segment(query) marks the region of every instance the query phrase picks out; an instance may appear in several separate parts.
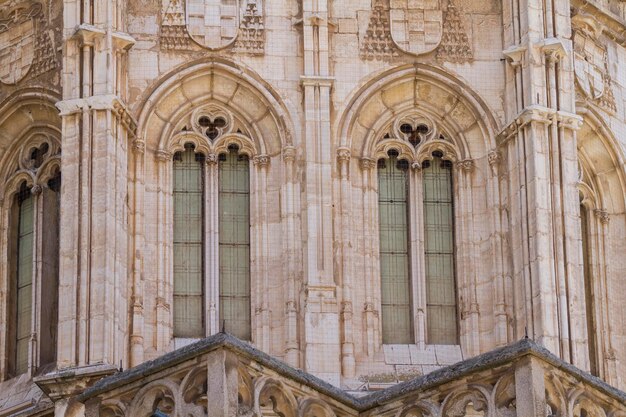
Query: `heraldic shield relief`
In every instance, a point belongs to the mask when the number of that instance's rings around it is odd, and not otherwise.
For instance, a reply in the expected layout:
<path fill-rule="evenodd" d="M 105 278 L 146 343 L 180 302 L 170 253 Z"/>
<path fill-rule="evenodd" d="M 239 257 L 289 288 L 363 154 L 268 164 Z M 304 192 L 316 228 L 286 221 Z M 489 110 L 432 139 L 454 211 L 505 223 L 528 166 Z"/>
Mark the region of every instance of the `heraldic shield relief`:
<path fill-rule="evenodd" d="M 417 55 L 425 54 L 435 50 L 442 40 L 443 26 L 443 12 L 441 2 L 443 0 L 390 0 L 390 24 L 391 36 L 396 45 L 405 52 Z"/>
<path fill-rule="evenodd" d="M 189 36 L 197 43 L 201 46 L 210 49 L 218 49 L 226 47 L 232 44 L 235 40 L 237 36 L 240 23 L 240 9 L 239 0 L 186 0 L 186 26 Z"/>
<path fill-rule="evenodd" d="M 12 85 L 18 82 L 27 75 L 33 62 L 34 56 L 35 44 L 36 18 L 42 13 L 42 6 L 38 3 L 29 3 L 20 5 L 3 12 L 0 11 L 0 83 Z"/>
<path fill-rule="evenodd" d="M 596 100 L 603 96 L 605 88 L 605 77 L 607 73 L 606 64 L 606 50 L 588 35 L 577 31 L 574 36 L 575 73 L 577 83 L 587 97 Z"/>

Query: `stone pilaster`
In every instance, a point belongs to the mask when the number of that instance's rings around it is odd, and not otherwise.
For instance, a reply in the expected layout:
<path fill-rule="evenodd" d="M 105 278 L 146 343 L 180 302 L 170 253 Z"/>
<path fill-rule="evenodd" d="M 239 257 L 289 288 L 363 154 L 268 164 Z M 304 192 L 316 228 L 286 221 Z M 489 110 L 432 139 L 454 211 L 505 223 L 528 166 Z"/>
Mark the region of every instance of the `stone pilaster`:
<path fill-rule="evenodd" d="M 303 11 L 304 73 L 301 78 L 304 95 L 304 136 L 306 175 L 305 192 L 306 234 L 304 251 L 305 255 L 304 330 L 305 370 L 338 385 L 340 378 L 341 367 L 340 362 L 339 310 L 333 265 L 332 178 L 331 177 L 333 155 L 331 139 L 330 96 L 334 79 L 329 75 L 329 17 L 327 1 L 304 0 L 302 5 Z"/>
<path fill-rule="evenodd" d="M 574 114 L 574 91 L 569 1 L 536 0 L 516 1 L 503 6 L 505 25 L 505 49 L 507 80 L 506 107 L 509 123 L 498 138 L 499 150 L 505 156 L 508 181 L 508 202 L 511 208 L 509 222 L 513 263 L 511 274 L 514 283 L 514 299 L 516 322 L 514 326 L 514 338 L 522 337 L 525 333 L 564 359 L 585 368 L 587 362 L 577 326 L 581 309 L 577 300 L 584 295 L 580 291 L 581 271 L 578 265 L 579 253 L 577 241 L 579 234 L 577 196 L 576 139 L 575 134 L 581 119 Z"/>
<path fill-rule="evenodd" d="M 63 121 L 62 136 L 62 162 L 64 178 L 72 178 L 62 188 L 61 204 L 59 333 L 58 368 L 81 367 L 96 363 L 128 366 L 129 326 L 128 320 L 129 294 L 127 202 L 128 156 L 130 143 L 135 139 L 135 123 L 124 103 L 126 85 L 124 76 L 119 72 L 134 41 L 118 23 L 122 21 L 123 3 L 112 0 L 101 2 L 91 11 L 92 4 L 69 0 L 65 2 L 64 31 L 63 100 L 57 104 Z M 133 296 L 133 321 L 141 309 L 141 295 L 137 293 Z"/>

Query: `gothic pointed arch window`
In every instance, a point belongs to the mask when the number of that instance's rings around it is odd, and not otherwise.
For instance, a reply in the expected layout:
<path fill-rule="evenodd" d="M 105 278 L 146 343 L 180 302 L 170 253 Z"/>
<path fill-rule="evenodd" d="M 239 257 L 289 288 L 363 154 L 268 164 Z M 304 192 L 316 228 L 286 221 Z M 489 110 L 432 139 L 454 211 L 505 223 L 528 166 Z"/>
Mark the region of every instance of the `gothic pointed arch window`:
<path fill-rule="evenodd" d="M 5 247 L 7 296 L 6 312 L 7 326 L 4 354 L 5 379 L 26 373 L 33 374 L 55 366 L 57 343 L 58 295 L 59 269 L 59 239 L 61 178 L 60 167 L 60 149 L 56 140 L 45 135 L 35 135 L 26 140 L 24 145 L 16 152 L 17 156 L 13 171 L 5 182 L 3 212 L 4 221 L 8 224 Z"/>
<path fill-rule="evenodd" d="M 173 330 L 175 338 L 197 338 L 212 334 L 222 329 L 244 340 L 252 340 L 251 295 L 250 205 L 250 164 L 251 144 L 240 129 L 233 131 L 234 120 L 228 113 L 214 108 L 197 111 L 192 115 L 193 134 L 185 130 L 180 136 L 183 146 L 173 156 L 173 187 L 172 191 L 173 207 Z"/>
<path fill-rule="evenodd" d="M 378 144 L 377 159 L 379 230 L 379 252 L 380 268 L 382 344 L 458 344 L 457 295 L 455 268 L 454 197 L 452 161 L 450 157 L 442 151 L 453 148 L 443 135 L 437 134 L 435 126 L 418 118 L 396 120 L 391 134 L 387 134 Z"/>

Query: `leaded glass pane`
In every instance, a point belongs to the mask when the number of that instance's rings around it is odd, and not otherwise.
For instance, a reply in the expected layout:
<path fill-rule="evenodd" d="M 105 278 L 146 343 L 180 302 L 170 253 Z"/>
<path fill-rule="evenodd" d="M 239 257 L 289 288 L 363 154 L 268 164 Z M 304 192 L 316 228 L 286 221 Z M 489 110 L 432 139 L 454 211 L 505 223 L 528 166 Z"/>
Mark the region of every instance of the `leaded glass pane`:
<path fill-rule="evenodd" d="M 20 375 L 28 370 L 28 347 L 31 334 L 32 318 L 32 284 L 33 262 L 33 244 L 34 232 L 33 228 L 34 218 L 34 198 L 28 193 L 22 196 L 19 200 L 19 215 L 18 238 L 17 246 L 18 250 L 16 306 L 16 330 L 15 373 Z"/>
<path fill-rule="evenodd" d="M 174 240 L 173 244 L 174 260 L 174 337 L 204 337 L 204 316 L 203 312 L 204 298 L 203 261 L 203 165 L 192 148 L 188 148 L 174 159 L 174 183 L 173 192 L 174 214 Z"/>
<path fill-rule="evenodd" d="M 251 340 L 250 279 L 250 213 L 249 162 L 247 157 L 239 154 L 232 148 L 229 153 L 221 157 L 219 168 L 219 227 L 220 317 L 224 323 L 226 331 L 244 340 Z"/>
<path fill-rule="evenodd" d="M 423 168 L 425 253 L 427 316 L 427 340 L 429 344 L 458 344 L 456 292 L 454 261 L 454 213 L 451 163 L 436 157 Z"/>
<path fill-rule="evenodd" d="M 407 170 L 403 163 L 393 155 L 388 161 L 380 161 L 378 169 L 380 254 L 381 281 L 382 327 L 383 344 L 407 344 L 413 342 L 412 330 L 409 273 L 408 217 L 407 206 Z"/>

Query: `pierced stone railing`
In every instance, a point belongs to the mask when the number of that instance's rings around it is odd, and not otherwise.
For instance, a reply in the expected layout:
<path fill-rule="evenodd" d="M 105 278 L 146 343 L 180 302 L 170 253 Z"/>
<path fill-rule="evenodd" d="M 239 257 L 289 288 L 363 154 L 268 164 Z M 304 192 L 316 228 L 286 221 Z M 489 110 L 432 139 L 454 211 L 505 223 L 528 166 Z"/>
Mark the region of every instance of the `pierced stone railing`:
<path fill-rule="evenodd" d="M 56 417 L 107 416 L 150 417 L 157 411 L 171 417 L 263 416 L 302 417 L 364 416 L 415 417 L 515 417 L 626 417 L 626 394 L 562 361 L 530 340 L 523 340 L 504 348 L 487 353 L 390 388 L 357 398 L 307 373 L 294 369 L 228 334 L 218 334 L 131 369 L 103 379 L 81 393 L 59 396 L 54 393 L 67 392 L 61 385 L 68 386 L 68 380 L 50 375 L 39 378 L 38 382 L 42 389 L 56 398 Z"/>

